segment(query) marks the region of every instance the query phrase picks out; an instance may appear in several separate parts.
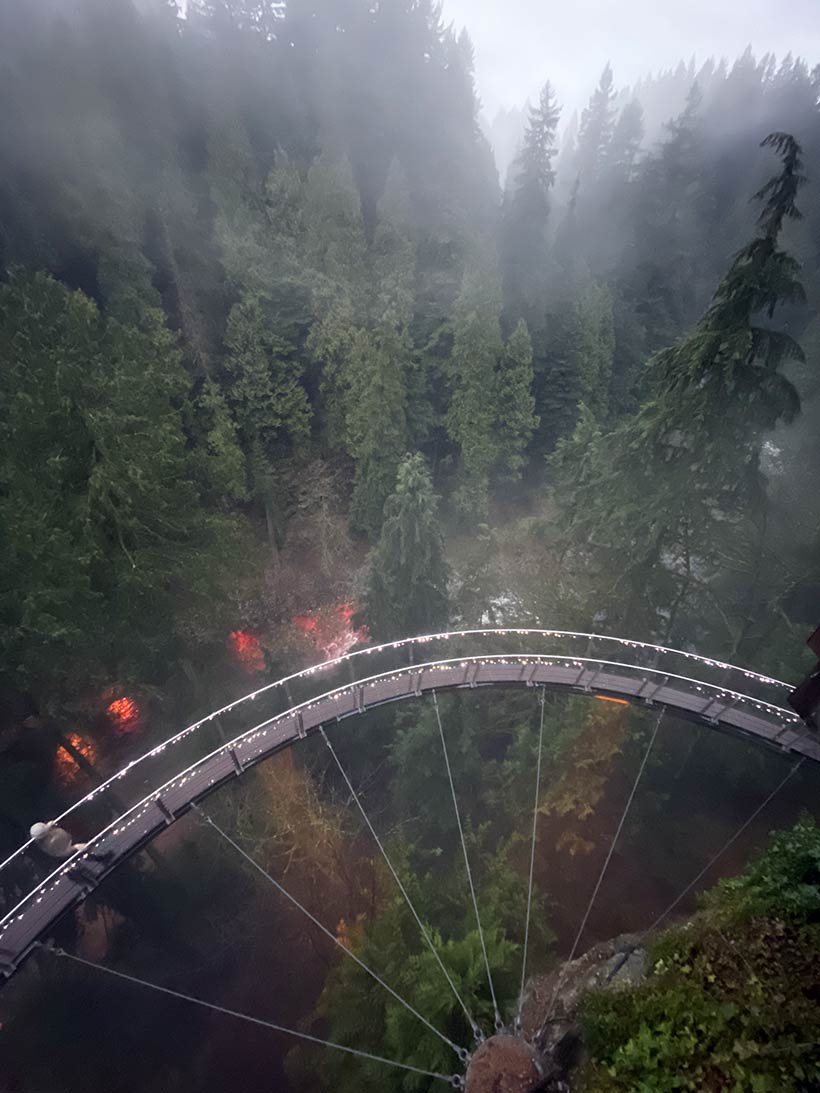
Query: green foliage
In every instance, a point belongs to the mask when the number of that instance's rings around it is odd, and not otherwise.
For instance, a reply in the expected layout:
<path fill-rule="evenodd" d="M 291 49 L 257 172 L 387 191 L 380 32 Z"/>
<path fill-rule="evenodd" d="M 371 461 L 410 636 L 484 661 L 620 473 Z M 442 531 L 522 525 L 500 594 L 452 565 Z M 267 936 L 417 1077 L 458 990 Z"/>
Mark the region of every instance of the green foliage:
<path fill-rule="evenodd" d="M 612 298 L 609 290 L 604 284 L 590 282 L 580 290 L 578 297 L 578 335 L 577 364 L 580 380 L 581 400 L 599 417 L 606 417 L 608 409 L 608 397 L 615 344 Z"/>
<path fill-rule="evenodd" d="M 442 536 L 437 517 L 437 499 L 433 492 L 432 481 L 422 456 L 417 454 L 406 457 L 399 467 L 395 489 L 386 502 L 380 538 L 372 554 L 367 600 L 367 615 L 373 638 L 385 640 L 409 634 L 424 634 L 444 628 L 448 619 L 447 569 L 444 557 Z"/>
<path fill-rule="evenodd" d="M 230 397 L 238 420 L 248 443 L 258 439 L 271 457 L 304 445 L 309 437 L 311 411 L 305 390 L 301 384 L 302 365 L 290 346 L 277 336 L 271 317 L 271 301 L 258 295 L 249 295 L 233 306 L 228 318 L 225 340 L 227 351 L 225 366 L 231 378 Z"/>
<path fill-rule="evenodd" d="M 581 394 L 581 355 L 584 342 L 584 330 L 578 301 L 570 301 L 562 308 L 549 312 L 546 318 L 545 335 L 546 344 L 543 363 L 535 379 L 536 401 L 540 414 L 539 442 L 542 450 L 550 454 L 560 439 L 572 433 L 578 417 Z"/>
<path fill-rule="evenodd" d="M 511 477 L 519 477 L 525 462 L 525 453 L 539 420 L 534 411 L 535 402 L 532 392 L 533 381 L 532 346 L 526 324 L 522 318 L 506 343 L 498 368 L 493 396 L 496 408 L 496 431 L 500 462 L 504 471 Z"/>
<path fill-rule="evenodd" d="M 607 169 L 611 176 L 610 184 L 622 186 L 632 180 L 644 136 L 643 111 L 637 99 L 633 99 L 622 108 L 614 128 L 611 142 L 607 151 Z"/>
<path fill-rule="evenodd" d="M 530 846 L 528 825 L 524 820 L 533 789 L 534 753 L 538 738 L 538 718 L 530 696 L 506 696 L 487 705 L 442 694 L 439 703 L 495 990 L 502 1013 L 509 1019 L 517 1002 L 527 911 L 527 878 Z M 434 712 L 430 707 L 402 715 L 387 760 L 393 777 L 378 779 L 389 787 L 381 812 L 389 837 L 387 852 L 460 993 L 485 1030 L 494 1022 L 482 950 L 462 859 L 462 851 Z M 399 893 L 385 901 L 375 897 L 355 923 L 340 923 L 339 935 L 373 969 L 456 1043 L 469 1043 L 472 1037 L 463 1012 Z M 333 967 L 313 1017 L 329 1021 L 331 1039 L 447 1075 L 458 1069 L 451 1051 L 350 961 L 343 958 Z M 428 1089 L 428 1080 L 395 1074 L 357 1059 L 335 1061 L 323 1053 L 295 1051 L 289 1057 L 289 1072 L 303 1088 L 358 1089 Z M 543 894 L 534 886 L 528 950 L 528 971 L 537 973 L 549 965 L 552 942 Z M 555 714 L 551 706 L 546 720 L 551 733 Z"/>
<path fill-rule="evenodd" d="M 449 363 L 450 401 L 446 422 L 448 434 L 460 452 L 460 478 L 455 497 L 456 506 L 467 517 L 486 520 L 489 476 L 498 455 L 498 440 L 495 430 L 496 411 L 492 398 L 496 380 L 496 366 L 503 350 L 500 323 L 500 295 L 493 261 L 488 257 L 476 255 L 465 271 L 461 293 L 456 306 L 453 347 Z"/>
<path fill-rule="evenodd" d="M 547 82 L 541 90 L 537 106 L 530 108 L 522 148 L 511 168 L 504 199 L 501 244 L 505 310 L 508 320 L 524 318 L 532 330 L 539 330 L 542 323 L 549 271 L 548 224 L 550 207 L 549 194 L 555 182 L 553 162 L 556 152 L 556 132 L 560 114 L 551 85 Z"/>
<path fill-rule="evenodd" d="M 581 177 L 582 188 L 589 188 L 600 172 L 606 160 L 612 138 L 614 125 L 614 101 L 615 97 L 612 67 L 607 63 L 587 107 L 583 110 L 578 138 L 577 161 L 577 170 Z"/>
<path fill-rule="evenodd" d="M 173 655 L 178 610 L 214 597 L 235 540 L 235 526 L 232 520 L 202 507 L 201 495 L 231 488 L 220 467 L 212 479 L 213 458 L 192 454 L 183 429 L 186 382 L 173 337 L 154 313 L 141 331 L 103 318 L 92 301 L 79 292 L 69 292 L 48 276 L 15 274 L 0 290 L 0 353 L 5 363 L 0 382 L 0 428 L 3 456 L 0 466 L 0 512 L 3 528 L 2 646 L 4 663 L 14 679 L 51 694 L 86 687 L 88 675 L 137 674 L 155 670 L 157 658 Z"/>
<path fill-rule="evenodd" d="M 366 244 L 360 199 L 348 160 L 323 153 L 314 162 L 308 171 L 304 193 L 303 213 L 305 229 L 304 253 L 314 273 L 314 291 L 320 315 L 341 290 L 358 303 L 366 248 Z"/>
<path fill-rule="evenodd" d="M 779 370 L 784 360 L 801 352 L 790 337 L 757 325 L 758 312 L 800 297 L 794 261 L 776 246 L 784 218 L 795 217 L 794 196 L 799 185 L 799 149 L 784 137 L 782 173 L 760 192 L 769 195 L 760 219 L 761 233 L 740 252 L 715 293 L 713 302 L 691 336 L 654 356 L 647 366 L 645 383 L 648 394 L 639 411 L 590 445 L 589 423 L 581 420 L 574 436 L 561 444 L 553 460 L 558 472 L 557 499 L 567 521 L 570 538 L 588 552 L 590 543 L 603 561 L 608 586 L 615 575 L 619 592 L 618 619 L 630 632 L 657 633 L 659 611 L 667 612 L 671 620 L 702 577 L 709 578 L 739 523 L 739 515 L 759 502 L 758 454 L 763 430 L 796 413 L 794 388 Z M 610 607 L 605 594 L 597 609 Z"/>
<path fill-rule="evenodd" d="M 352 961 L 342 957 L 331 972 L 315 1013 L 329 1022 L 331 1040 L 424 1069 L 446 1074 L 457 1072 L 460 1066 L 453 1051 Z M 347 935 L 347 941 L 358 957 L 454 1042 L 468 1043 L 472 1035 L 461 1007 L 401 897 L 397 897 L 371 922 L 360 921 Z M 288 1058 L 288 1073 L 305 1088 L 345 1091 L 394 1089 L 412 1091 L 433 1090 L 439 1083 L 419 1075 L 395 1073 L 376 1063 L 296 1049 Z M 446 940 L 428 926 L 428 931 L 461 996 L 474 1017 L 488 1027 L 493 1019 L 483 954 L 477 929 L 469 929 L 462 937 Z M 507 997 L 514 989 L 519 947 L 504 939 L 497 929 L 484 930 L 490 970 Z"/>
<path fill-rule="evenodd" d="M 750 863 L 739 877 L 721 881 L 704 899 L 704 907 L 739 918 L 776 916 L 804 923 L 817 923 L 820 919 L 820 825 L 807 814 L 792 829 L 774 833 L 764 853 Z"/>
<path fill-rule="evenodd" d="M 709 1088 L 785 1093 L 813 1088 L 820 1078 L 820 1013 L 816 1004 L 820 950 L 820 828 L 807 817 L 792 830 L 775 834 L 765 852 L 738 878 L 722 882 L 703 899 L 704 909 L 687 925 L 670 930 L 655 946 L 651 973 L 644 983 L 626 990 L 590 993 L 584 1003 L 584 1025 L 590 1058 L 581 1071 L 579 1088 L 588 1093 L 613 1093 L 617 1090 L 665 1091 Z"/>
<path fill-rule="evenodd" d="M 397 468 L 406 450 L 405 391 L 404 378 L 409 352 L 407 337 L 389 323 L 385 323 L 372 334 L 365 330 L 357 331 L 352 344 L 348 375 L 347 447 L 356 462 L 354 485 L 350 511 L 352 526 L 372 536 L 377 535 L 385 514 L 385 503 L 395 487 Z"/>
<path fill-rule="evenodd" d="M 377 207 L 377 221 L 371 249 L 372 280 L 375 296 L 373 311 L 376 322 L 391 322 L 403 328 L 412 318 L 414 306 L 414 284 L 417 247 L 413 227 L 409 189 L 406 176 L 395 159 L 391 164 L 385 186 Z"/>
<path fill-rule="evenodd" d="M 238 430 L 222 392 L 210 379 L 204 384 L 198 399 L 199 421 L 204 433 L 199 451 L 205 450 L 214 490 L 218 496 L 238 501 L 246 500 L 247 493 L 245 458 L 239 442 Z"/>

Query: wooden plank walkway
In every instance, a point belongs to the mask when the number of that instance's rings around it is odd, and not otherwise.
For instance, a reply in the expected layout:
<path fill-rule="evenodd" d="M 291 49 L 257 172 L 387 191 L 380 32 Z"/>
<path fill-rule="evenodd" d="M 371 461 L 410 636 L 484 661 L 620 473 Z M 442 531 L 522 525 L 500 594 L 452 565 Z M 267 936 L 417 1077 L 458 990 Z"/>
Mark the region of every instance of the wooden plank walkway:
<path fill-rule="evenodd" d="M 91 841 L 90 850 L 111 852 L 111 861 L 104 867 L 78 856 L 94 881 L 71 876 L 71 864 L 64 865 L 22 899 L 16 908 L 0 922 L 0 972 L 9 977 L 62 916 L 79 902 L 117 866 L 128 859 L 191 806 L 251 766 L 321 727 L 388 702 L 417 697 L 434 690 L 491 686 L 522 687 L 544 686 L 551 690 L 584 694 L 600 694 L 666 709 L 689 720 L 756 741 L 778 751 L 820 762 L 820 742 L 791 711 L 706 683 L 645 668 L 580 658 L 511 654 L 500 656 L 479 656 L 406 667 L 341 687 L 286 711 L 247 732 L 183 770 L 113 822 Z"/>

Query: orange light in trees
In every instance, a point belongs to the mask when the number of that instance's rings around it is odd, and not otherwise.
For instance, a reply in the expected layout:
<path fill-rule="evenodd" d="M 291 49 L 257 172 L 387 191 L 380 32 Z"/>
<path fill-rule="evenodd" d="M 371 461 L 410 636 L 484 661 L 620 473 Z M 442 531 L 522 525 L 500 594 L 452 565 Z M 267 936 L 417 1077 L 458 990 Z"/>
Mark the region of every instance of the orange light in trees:
<path fill-rule="evenodd" d="M 65 748 L 61 747 L 56 750 L 54 761 L 54 772 L 58 780 L 64 785 L 71 785 L 79 779 L 84 773 L 72 755 Z M 92 764 L 96 761 L 97 753 L 93 740 L 78 733 L 68 733 L 65 738 L 80 754 Z"/>
<path fill-rule="evenodd" d="M 251 672 L 263 672 L 265 668 L 264 654 L 258 638 L 252 633 L 246 630 L 233 630 L 230 635 L 230 640 L 234 653 L 245 669 Z"/>
<path fill-rule="evenodd" d="M 311 643 L 329 660 L 345 655 L 355 646 L 369 640 L 369 634 L 366 627 L 353 628 L 352 620 L 358 609 L 355 603 L 347 601 L 342 603 L 328 606 L 309 614 L 293 616 L 292 622 L 294 627 L 310 639 Z"/>
<path fill-rule="evenodd" d="M 122 696 L 110 702 L 107 708 L 107 713 L 115 731 L 119 734 L 129 734 L 139 730 L 140 710 L 135 700 L 127 696 Z"/>

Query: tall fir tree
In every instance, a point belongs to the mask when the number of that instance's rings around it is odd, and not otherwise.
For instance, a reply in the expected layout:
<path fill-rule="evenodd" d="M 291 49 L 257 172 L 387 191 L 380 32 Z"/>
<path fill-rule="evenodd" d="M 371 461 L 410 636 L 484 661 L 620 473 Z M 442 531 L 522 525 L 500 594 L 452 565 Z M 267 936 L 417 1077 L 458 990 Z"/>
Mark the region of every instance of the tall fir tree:
<path fill-rule="evenodd" d="M 588 105 L 583 111 L 578 136 L 576 156 L 576 169 L 581 178 L 581 190 L 587 194 L 600 176 L 607 159 L 613 134 L 615 119 L 615 96 L 612 67 L 607 63 Z"/>
<path fill-rule="evenodd" d="M 397 469 L 406 447 L 406 393 L 404 374 L 409 353 L 405 334 L 387 321 L 371 332 L 360 328 L 355 335 L 350 355 L 346 445 L 356 464 L 350 516 L 353 527 L 372 537 L 378 533 L 385 511 L 385 502 L 395 487 Z"/>
<path fill-rule="evenodd" d="M 710 597 L 709 583 L 734 537 L 748 532 L 747 516 L 761 505 L 760 448 L 765 430 L 794 417 L 800 408 L 796 389 L 780 369 L 789 358 L 802 360 L 803 352 L 791 336 L 770 326 L 776 307 L 804 300 L 796 260 L 778 246 L 784 222 L 800 218 L 795 199 L 802 182 L 800 147 L 790 135 L 775 132 L 763 142 L 781 157 L 782 170 L 754 196 L 763 201 L 756 237 L 738 253 L 693 334 L 655 355 L 647 365 L 646 400 L 637 413 L 606 434 L 586 415 L 571 438 L 560 445 L 554 461 L 560 474 L 557 496 L 572 543 L 598 556 L 609 592 L 599 589 L 599 606 L 628 633 L 669 637 L 680 613 L 695 594 Z"/>
<path fill-rule="evenodd" d="M 622 278 L 632 277 L 630 292 L 636 299 L 640 318 L 647 330 L 647 348 L 651 352 L 674 340 L 695 316 L 698 294 L 696 256 L 700 250 L 708 217 L 701 156 L 701 92 L 695 84 L 688 94 L 684 111 L 665 126 L 666 138 L 655 153 L 644 162 L 636 184 L 636 199 L 633 207 L 634 223 L 634 245 L 624 254 Z M 674 254 L 674 263 L 666 260 Z"/>
<path fill-rule="evenodd" d="M 510 170 L 503 208 L 501 248 L 505 312 L 508 323 L 512 325 L 523 317 L 531 330 L 542 328 L 549 276 L 548 226 L 550 206 L 549 195 L 555 181 L 553 162 L 556 152 L 556 132 L 560 114 L 551 85 L 547 82 L 542 89 L 537 106 L 530 108 L 522 148 Z"/>
<path fill-rule="evenodd" d="M 270 545 L 276 556 L 284 536 L 288 504 L 287 500 L 292 474 L 288 463 L 296 455 L 303 455 L 310 435 L 311 407 L 302 381 L 303 364 L 290 345 L 277 335 L 272 302 L 266 297 L 250 293 L 233 306 L 228 318 L 225 339 L 226 350 L 225 369 L 230 379 L 228 394 L 239 427 L 247 457 L 248 484 L 251 494 L 264 510 Z"/>
<path fill-rule="evenodd" d="M 636 99 L 631 99 L 619 113 L 605 158 L 605 170 L 609 176 L 609 183 L 615 192 L 612 197 L 616 200 L 622 196 L 622 188 L 631 181 L 636 169 L 644 135 L 643 112 L 641 105 Z"/>
<path fill-rule="evenodd" d="M 503 475 L 512 478 L 519 478 L 525 465 L 528 447 L 539 422 L 532 390 L 533 386 L 532 345 L 525 322 L 521 318 L 507 341 L 497 369 L 493 398 L 496 408 L 496 432 L 498 448 L 498 461 Z"/>
<path fill-rule="evenodd" d="M 365 265 L 366 239 L 360 197 L 349 160 L 323 152 L 313 163 L 308 171 L 304 194 L 305 258 L 314 275 L 314 289 L 318 315 L 322 314 L 341 294 L 349 298 L 355 307 L 361 306 Z"/>
<path fill-rule="evenodd" d="M 226 484 L 223 468 L 214 464 L 226 451 L 192 451 L 184 426 L 190 412 L 187 380 L 174 339 L 156 312 L 142 331 L 104 318 L 88 296 L 67 289 L 46 275 L 14 274 L 0 289 L 0 353 L 7 364 L 0 378 L 0 515 L 4 530 L 0 551 L 5 578 L 0 599 L 0 646 L 4 665 L 14 666 L 15 686 L 25 685 L 46 706 L 56 707 L 102 680 L 152 678 L 179 655 L 183 610 L 207 609 L 210 628 L 215 625 L 214 599 L 219 601 L 237 543 L 235 521 L 202 503 L 207 495 L 219 501 Z"/>
<path fill-rule="evenodd" d="M 271 458 L 279 454 L 289 454 L 305 445 L 309 437 L 311 411 L 306 392 L 301 382 L 303 366 L 291 347 L 278 337 L 270 317 L 271 301 L 259 295 L 248 295 L 233 306 L 228 318 L 225 338 L 226 350 L 225 367 L 231 378 L 230 396 L 237 418 L 248 438 L 258 437 Z"/>
<path fill-rule="evenodd" d="M 422 455 L 417 453 L 406 457 L 399 467 L 395 489 L 387 501 L 379 540 L 371 555 L 371 567 L 366 600 L 366 613 L 372 636 L 379 640 L 391 640 L 403 636 L 428 633 L 446 628 L 448 617 L 447 566 L 445 561 L 443 539 L 437 515 L 438 500 L 433 491 L 432 479 Z"/>
<path fill-rule="evenodd" d="M 455 503 L 461 514 L 470 519 L 485 520 L 487 515 L 489 476 L 498 455 L 498 439 L 495 433 L 495 409 L 488 395 L 494 388 L 497 364 L 503 349 L 500 323 L 501 301 L 494 260 L 489 254 L 476 254 L 466 269 L 454 319 L 453 348 L 448 366 L 450 385 L 450 400 L 446 421 L 448 435 L 459 451 L 458 485 L 455 492 Z"/>
<path fill-rule="evenodd" d="M 578 300 L 572 300 L 549 312 L 547 318 L 547 331 L 548 335 L 544 370 L 536 379 L 536 402 L 539 412 L 538 448 L 546 454 L 551 454 L 560 439 L 572 433 L 578 419 L 578 409 L 582 394 L 581 381 L 581 358 L 584 341 L 584 331 Z"/>
<path fill-rule="evenodd" d="M 611 291 L 604 282 L 590 281 L 580 289 L 577 302 L 580 340 L 578 359 L 581 399 L 601 420 L 607 417 L 609 410 L 609 395 L 615 346 L 615 334 Z"/>
<path fill-rule="evenodd" d="M 312 289 L 313 307 L 317 320 L 309 335 L 308 348 L 319 375 L 323 435 L 330 450 L 343 448 L 348 434 L 346 418 L 351 380 L 351 365 L 358 328 L 365 324 L 367 313 L 365 262 L 367 246 L 360 198 L 348 160 L 323 153 L 313 163 L 308 172 L 304 194 L 304 257 Z"/>

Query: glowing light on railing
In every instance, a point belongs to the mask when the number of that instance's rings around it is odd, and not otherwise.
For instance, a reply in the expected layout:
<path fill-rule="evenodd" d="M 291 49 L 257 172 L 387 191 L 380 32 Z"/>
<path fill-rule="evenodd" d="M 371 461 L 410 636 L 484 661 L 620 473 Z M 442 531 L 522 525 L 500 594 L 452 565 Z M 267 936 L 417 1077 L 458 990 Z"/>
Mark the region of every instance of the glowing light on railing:
<path fill-rule="evenodd" d="M 351 652 L 328 663 L 340 663 L 344 660 L 371 655 L 376 652 L 423 645 L 438 640 L 462 638 L 490 639 L 513 632 L 526 634 L 538 638 L 550 637 L 563 640 L 608 643 L 626 649 L 644 649 L 652 651 L 656 656 L 667 658 L 682 657 L 710 668 L 717 668 L 741 678 L 777 688 L 781 693 L 790 686 L 778 680 L 724 662 L 712 660 L 684 650 L 669 649 L 649 643 L 590 633 L 529 628 L 512 631 L 508 629 L 468 630 L 424 635 Z M 798 715 L 771 702 L 755 702 L 748 696 L 730 690 L 726 692 L 734 704 L 739 702 L 765 712 L 782 723 L 801 725 Z M 132 762 L 126 770 L 164 752 L 167 748 L 193 733 L 204 723 L 204 719 L 192 724 Z M 215 716 L 225 713 L 287 681 L 274 681 L 214 712 Z M 122 769 L 64 812 L 64 816 L 101 793 L 110 785 L 122 778 L 126 771 Z M 291 675 L 286 679 L 296 679 L 327 668 L 325 663 Z M 0 865 L 0 869 L 26 850 L 27 842 Z M 584 662 L 565 657 L 556 657 L 557 661 L 581 666 Z M 683 676 L 670 673 L 690 686 L 695 681 Z M 619 668 L 626 669 L 637 667 L 617 662 Z M 646 669 L 654 674 L 663 674 L 655 669 Z"/>

